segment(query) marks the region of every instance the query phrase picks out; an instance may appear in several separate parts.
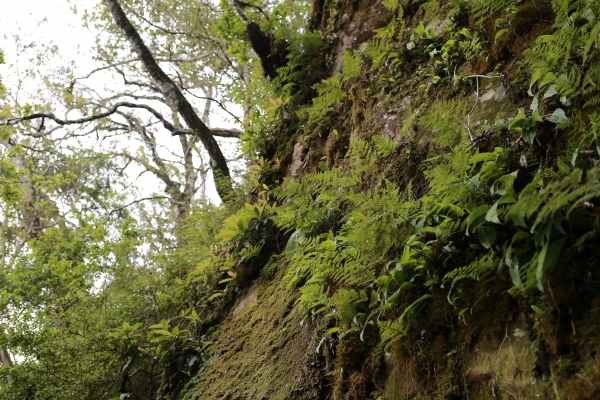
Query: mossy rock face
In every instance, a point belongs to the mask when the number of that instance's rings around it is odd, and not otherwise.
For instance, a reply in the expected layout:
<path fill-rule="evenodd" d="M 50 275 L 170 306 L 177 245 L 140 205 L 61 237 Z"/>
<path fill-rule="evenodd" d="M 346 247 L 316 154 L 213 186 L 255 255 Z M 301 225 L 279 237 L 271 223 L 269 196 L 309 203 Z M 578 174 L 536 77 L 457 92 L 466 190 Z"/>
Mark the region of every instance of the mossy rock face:
<path fill-rule="evenodd" d="M 215 355 L 204 368 L 191 389 L 184 395 L 183 399 L 319 399 L 322 393 L 318 388 L 324 376 L 316 372 L 324 361 L 315 351 L 318 341 L 315 335 L 315 325 L 303 320 L 304 317 L 298 306 L 293 306 L 298 295 L 294 290 L 286 288 L 280 271 L 272 280 L 262 277 L 250 287 L 244 290 L 228 317 L 220 326 L 220 333 L 216 342 L 211 345 L 209 352 Z"/>
<path fill-rule="evenodd" d="M 422 399 L 457 399 L 470 398 L 483 399 L 510 398 L 512 393 L 519 393 L 522 398 L 545 398 L 549 395 L 547 381 L 538 378 L 535 370 L 537 359 L 534 350 L 535 344 L 530 337 L 530 327 L 522 321 L 506 322 L 506 330 L 496 337 L 480 337 L 476 335 L 472 337 L 473 343 L 462 342 L 451 344 L 443 334 L 430 337 L 431 345 L 426 352 L 418 353 L 407 351 L 411 344 L 398 345 L 386 356 L 387 378 L 385 385 L 385 399 L 417 398 Z M 459 331 L 464 329 L 466 335 L 473 334 L 469 327 L 457 327 Z M 415 344 L 420 347 L 423 339 L 419 339 Z M 406 352 L 394 356 L 392 352 Z M 454 332 L 457 337 L 461 336 L 461 332 Z"/>
<path fill-rule="evenodd" d="M 600 338 L 598 334 L 600 301 L 593 275 L 580 282 L 573 281 L 578 274 L 576 263 L 553 277 L 545 293 L 510 295 L 511 280 L 495 276 L 480 282 L 462 282 L 452 290 L 461 290 L 461 298 L 450 303 L 448 286 L 431 289 L 431 305 L 424 309 L 399 341 L 384 350 L 376 324 L 362 337 L 352 332 L 338 341 L 337 336 L 324 333 L 338 321 L 311 321 L 295 303 L 299 293 L 281 283 L 287 264 L 273 261 L 260 271 L 260 279 L 241 293 L 230 314 L 220 326 L 220 337 L 208 351 L 216 356 L 206 366 L 186 399 L 465 399 L 551 398 L 600 399 Z M 404 42 L 396 48 L 401 64 L 371 69 L 373 62 L 365 58 L 361 74 L 341 83 L 346 96 L 328 110 L 325 118 L 306 129 L 300 116 L 281 122 L 269 148 L 265 180 L 276 181 L 283 177 L 302 177 L 328 167 L 344 166 L 344 158 L 352 139 L 368 140 L 378 135 L 392 139 L 396 147 L 375 161 L 364 177 L 365 185 L 384 186 L 388 180 L 402 189 L 410 187 L 415 200 L 435 191 L 427 174 L 429 160 L 453 153 L 459 145 L 485 152 L 500 146 L 514 149 L 506 172 L 520 170 L 515 188 L 535 173 L 542 159 L 549 165 L 568 144 L 569 137 L 547 121 L 539 124 L 538 144 L 527 147 L 509 123 L 521 106 L 528 110 L 533 99 L 527 93 L 530 78 L 518 70 L 525 49 L 537 36 L 552 31 L 552 22 L 537 17 L 549 9 L 549 0 L 536 3 L 527 0 L 518 6 L 510 31 L 495 41 L 494 15 L 482 25 L 467 19 L 460 25 L 479 32 L 490 44 L 485 52 L 457 60 L 456 69 L 443 72 L 423 48 L 407 51 Z M 323 55 L 329 63 L 323 78 L 340 70 L 340 55 L 344 49 L 360 49 L 360 43 L 373 37 L 355 24 L 372 16 L 372 27 L 383 25 L 389 16 L 381 11 L 381 1 L 314 1 L 313 28 L 322 29 L 323 38 L 339 29 L 339 35 Z M 420 23 L 437 33 L 440 47 L 449 36 L 447 11 L 440 2 L 412 2 L 404 5 L 404 41 Z M 598 259 L 600 254 L 577 255 L 574 248 L 565 250 L 561 262 Z M 450 135 L 428 123 L 427 116 L 455 126 Z M 452 244 L 463 251 L 469 244 L 460 230 L 452 236 Z M 571 233 L 576 236 L 593 228 L 580 228 L 591 221 L 581 221 Z M 531 308 L 532 298 L 548 312 L 543 315 Z M 290 107 L 289 115 L 294 115 L 295 107 L 311 103 L 308 97 Z M 451 264 L 438 265 L 441 280 Z M 548 113 L 548 103 L 541 102 L 540 114 Z M 573 120 L 576 129 L 584 129 L 589 125 Z M 385 318 L 392 318 L 402 307 L 396 307 Z M 574 221 L 581 210 L 575 209 L 571 215 Z M 452 73 L 463 78 L 452 81 Z M 476 139 L 470 143 L 468 132 Z"/>

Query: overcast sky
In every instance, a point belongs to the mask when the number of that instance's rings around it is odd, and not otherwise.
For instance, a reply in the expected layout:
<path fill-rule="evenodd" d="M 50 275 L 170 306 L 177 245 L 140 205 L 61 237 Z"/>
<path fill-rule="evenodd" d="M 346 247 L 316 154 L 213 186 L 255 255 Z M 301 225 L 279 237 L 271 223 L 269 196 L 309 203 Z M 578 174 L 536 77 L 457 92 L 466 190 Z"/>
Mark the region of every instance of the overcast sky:
<path fill-rule="evenodd" d="M 0 45 L 5 52 L 9 63 L 11 56 L 14 56 L 14 41 L 13 36 L 17 35 L 26 42 L 34 41 L 48 44 L 53 43 L 59 46 L 64 58 L 78 59 L 78 63 L 82 63 L 81 67 L 86 68 L 93 64 L 90 58 L 84 56 L 89 54 L 88 50 L 93 42 L 93 35 L 90 31 L 83 29 L 79 17 L 72 12 L 70 2 L 66 0 L 18 0 L 7 2 L 2 5 L 2 11 L 0 15 Z M 78 0 L 74 2 L 79 8 L 91 5 L 97 2 L 88 0 Z"/>

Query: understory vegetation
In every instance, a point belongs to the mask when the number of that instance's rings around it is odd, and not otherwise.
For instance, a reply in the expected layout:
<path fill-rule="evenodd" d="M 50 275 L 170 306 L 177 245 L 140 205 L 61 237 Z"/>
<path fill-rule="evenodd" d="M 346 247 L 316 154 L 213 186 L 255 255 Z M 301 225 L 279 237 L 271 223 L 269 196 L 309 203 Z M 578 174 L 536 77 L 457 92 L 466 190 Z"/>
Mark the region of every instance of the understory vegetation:
<path fill-rule="evenodd" d="M 248 17 L 273 35 L 272 43 L 285 43 L 287 64 L 269 81 L 249 48 L 243 23 L 226 1 L 216 29 L 230 44 L 228 54 L 235 63 L 249 68 L 247 85 L 230 84 L 231 99 L 241 104 L 250 96 L 253 104 L 243 123 L 242 149 L 250 167 L 233 196 L 219 207 L 197 201 L 171 231 L 160 231 L 173 218 L 164 202 L 152 203 L 163 212 L 119 210 L 120 198 L 105 183 L 122 178 L 110 158 L 82 164 L 92 158 L 69 152 L 59 164 L 64 168 L 35 181 L 49 195 L 39 201 L 45 220 L 57 223 L 28 239 L 24 250 L 3 263 L 1 305 L 4 311 L 0 345 L 25 359 L 1 369 L 0 397 L 9 399 L 74 398 L 98 399 L 255 398 L 373 399 L 412 398 L 538 398 L 585 399 L 600 396 L 599 314 L 600 152 L 600 3 L 592 0 L 455 0 L 359 2 L 339 0 L 302 5 L 295 15 L 286 1 L 274 8 L 250 1 Z M 18 229 L 9 226 L 23 207 L 30 207 L 14 161 L 24 150 L 16 145 L 2 158 L 2 199 L 5 216 L 3 249 L 12 248 Z M 74 225 L 60 219 L 53 198 L 70 191 L 87 194 L 95 201 Z M 278 364 L 270 368 L 255 349 L 277 355 Z M 119 218 L 99 217 L 93 209 L 118 209 Z M 306 16 L 308 26 L 289 25 L 290 15 Z M 366 34 L 349 21 L 371 21 Z M 12 127 L 3 127 L 2 140 L 10 140 Z M 241 310 L 252 295 L 259 305 Z M 487 353 L 494 362 L 478 369 Z M 509 344 L 513 353 L 500 365 Z M 264 364 L 253 367 L 254 356 Z M 67 174 L 73 164 L 81 170 Z"/>

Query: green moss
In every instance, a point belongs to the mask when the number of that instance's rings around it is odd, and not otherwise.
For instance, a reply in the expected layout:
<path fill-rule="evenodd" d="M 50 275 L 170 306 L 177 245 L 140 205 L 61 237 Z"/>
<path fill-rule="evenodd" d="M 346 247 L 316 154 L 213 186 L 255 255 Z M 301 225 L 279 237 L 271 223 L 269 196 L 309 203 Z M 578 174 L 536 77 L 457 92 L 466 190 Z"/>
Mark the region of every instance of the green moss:
<path fill-rule="evenodd" d="M 311 374 L 310 371 L 317 357 L 314 350 L 319 343 L 313 335 L 315 327 L 307 321 L 303 322 L 303 316 L 294 304 L 297 294 L 286 288 L 279 273 L 273 280 L 259 280 L 252 289 L 256 295 L 255 303 L 249 304 L 235 315 L 231 315 L 221 323 L 219 337 L 207 351 L 215 356 L 208 365 L 196 384 L 183 398 L 187 400 L 196 399 L 302 399 L 320 398 L 311 388 L 318 385 L 323 376 L 319 374 Z M 271 263 L 270 270 L 274 270 L 276 265 Z"/>

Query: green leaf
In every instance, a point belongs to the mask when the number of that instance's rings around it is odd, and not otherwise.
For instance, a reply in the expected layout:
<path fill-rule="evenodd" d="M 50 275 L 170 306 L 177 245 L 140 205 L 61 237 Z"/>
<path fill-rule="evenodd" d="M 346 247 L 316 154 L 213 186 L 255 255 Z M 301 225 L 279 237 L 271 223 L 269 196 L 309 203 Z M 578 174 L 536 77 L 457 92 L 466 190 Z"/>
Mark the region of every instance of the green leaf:
<path fill-rule="evenodd" d="M 546 315 L 546 313 L 540 308 L 534 305 L 531 305 L 531 309 L 537 313 L 541 315 Z"/>
<path fill-rule="evenodd" d="M 535 96 L 534 96 L 533 100 L 530 106 L 530 110 L 535 113 L 536 112 L 537 112 L 539 105 L 539 103 L 537 95 Z"/>
<path fill-rule="evenodd" d="M 396 292 L 391 296 L 389 298 L 386 303 L 390 305 L 395 304 L 400 295 L 410 288 L 416 287 L 417 286 L 413 283 L 409 282 L 404 282 Z"/>
<path fill-rule="evenodd" d="M 510 21 L 504 18 L 497 18 L 495 21 L 495 28 L 505 28 L 510 25 Z"/>
<path fill-rule="evenodd" d="M 345 50 L 343 53 L 343 63 L 342 78 L 342 82 L 345 82 L 351 79 L 360 75 L 361 71 L 362 63 L 362 59 L 360 54 L 357 50 L 351 51 Z"/>
<path fill-rule="evenodd" d="M 511 195 L 503 195 L 497 202 L 499 205 L 504 204 L 514 204 L 517 202 L 515 198 Z"/>
<path fill-rule="evenodd" d="M 447 203 L 439 203 L 431 207 L 431 215 L 441 215 L 445 217 L 453 219 L 457 219 L 461 217 L 465 212 L 459 207 L 453 204 Z"/>
<path fill-rule="evenodd" d="M 326 332 L 327 337 L 328 336 L 329 336 L 334 333 L 340 332 L 341 330 L 341 328 L 339 327 L 334 327 L 330 329 Z"/>
<path fill-rule="evenodd" d="M 497 159 L 498 155 L 499 154 L 493 153 L 485 152 L 483 153 L 479 153 L 472 156 L 469 160 L 469 164 L 475 164 L 481 162 L 491 161 L 495 161 Z"/>
<path fill-rule="evenodd" d="M 493 227 L 485 226 L 480 226 L 477 230 L 478 237 L 481 243 L 485 248 L 490 249 L 496 239 L 497 230 Z"/>
<path fill-rule="evenodd" d="M 382 5 L 386 8 L 391 11 L 395 11 L 398 8 L 399 2 L 398 0 L 383 0 L 382 3 Z"/>
<path fill-rule="evenodd" d="M 497 209 L 498 205 L 498 202 L 497 202 L 493 204 L 493 205 L 488 211 L 485 217 L 486 221 L 493 222 L 491 223 L 501 224 L 501 222 L 498 217 L 498 213 Z"/>
<path fill-rule="evenodd" d="M 507 28 L 505 28 L 500 30 L 495 34 L 494 41 L 496 41 L 504 34 L 510 30 Z"/>
<path fill-rule="evenodd" d="M 551 243 L 547 240 L 539 254 L 536 272 L 536 280 L 537 286 L 540 291 L 544 291 L 543 286 L 543 279 L 552 269 L 558 260 L 563 246 L 566 239 L 566 236 Z"/>
<path fill-rule="evenodd" d="M 425 300 L 432 297 L 432 295 L 428 294 L 422 296 L 405 309 L 401 316 L 400 316 L 399 320 L 402 321 L 407 317 L 416 315 L 421 310 L 424 305 L 424 300 Z"/>
<path fill-rule="evenodd" d="M 299 229 L 294 232 L 293 232 L 288 241 L 285 248 L 285 252 L 288 257 L 290 257 L 294 255 L 297 250 L 299 246 L 300 241 L 304 236 L 303 232 Z"/>
<path fill-rule="evenodd" d="M 172 299 L 171 296 L 168 295 L 163 293 L 159 293 L 161 294 L 158 294 L 159 299 L 166 302 L 170 301 Z"/>
<path fill-rule="evenodd" d="M 558 92 L 553 85 L 550 85 L 547 90 L 543 97 L 543 99 L 547 99 L 559 93 Z"/>
<path fill-rule="evenodd" d="M 532 240 L 532 238 L 530 234 L 524 231 L 519 231 L 513 235 L 511 242 L 511 245 L 517 241 L 523 239 L 527 239 Z"/>
<path fill-rule="evenodd" d="M 135 324 L 131 327 L 132 332 L 133 331 L 134 331 L 141 327 L 144 324 L 140 323 L 137 323 Z"/>
<path fill-rule="evenodd" d="M 490 207 L 487 205 L 482 205 L 477 208 L 470 213 L 467 224 L 468 228 L 473 231 L 481 225 L 485 220 L 485 214 L 489 211 Z"/>
<path fill-rule="evenodd" d="M 547 117 L 547 121 L 557 124 L 561 123 L 567 120 L 568 118 L 565 113 L 561 108 L 557 108 L 552 114 L 551 116 Z"/>
<path fill-rule="evenodd" d="M 415 28 L 415 34 L 416 32 L 418 36 L 423 39 L 426 35 L 425 29 L 423 24 L 420 24 L 419 26 Z"/>
<path fill-rule="evenodd" d="M 216 298 L 224 296 L 224 293 L 220 292 L 219 292 L 217 293 L 216 293 L 210 296 L 208 299 L 210 301 Z"/>
<path fill-rule="evenodd" d="M 517 114 L 517 116 L 511 120 L 510 120 L 509 124 L 511 129 L 520 130 L 524 128 L 526 126 L 527 122 L 527 118 L 525 114 L 525 112 L 523 108 L 519 108 Z"/>

